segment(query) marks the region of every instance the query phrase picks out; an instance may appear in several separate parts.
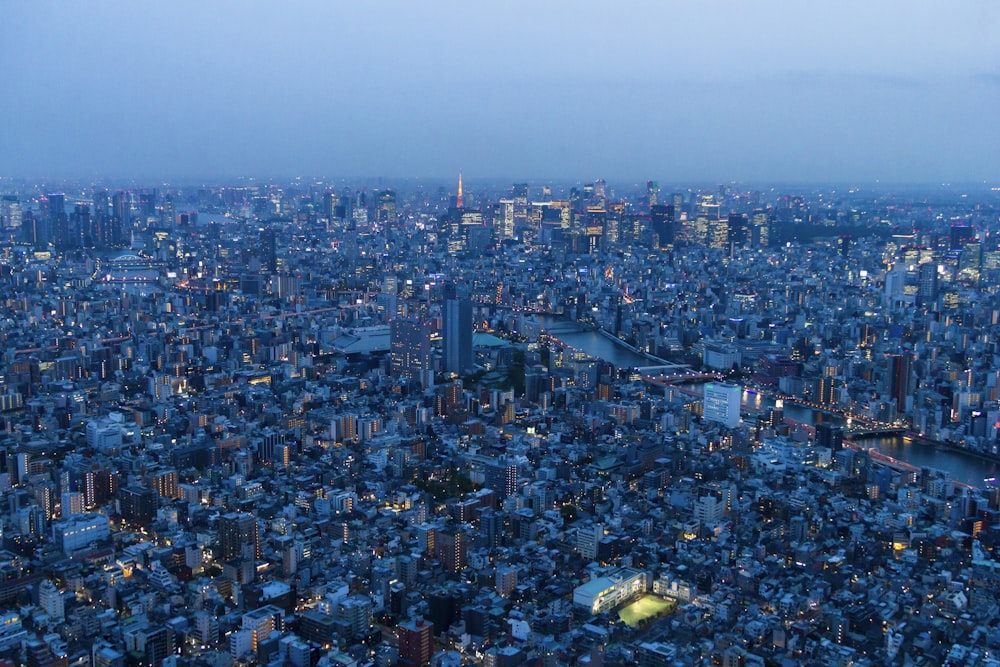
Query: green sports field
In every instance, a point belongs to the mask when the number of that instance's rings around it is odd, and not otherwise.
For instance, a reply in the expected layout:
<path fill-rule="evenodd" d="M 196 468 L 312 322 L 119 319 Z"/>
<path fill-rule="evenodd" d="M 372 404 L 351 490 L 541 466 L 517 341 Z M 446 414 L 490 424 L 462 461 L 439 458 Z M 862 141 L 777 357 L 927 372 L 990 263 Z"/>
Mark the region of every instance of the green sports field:
<path fill-rule="evenodd" d="M 675 603 L 655 596 L 645 595 L 620 610 L 619 617 L 624 623 L 633 628 L 639 627 L 643 622 L 666 614 L 673 610 Z"/>

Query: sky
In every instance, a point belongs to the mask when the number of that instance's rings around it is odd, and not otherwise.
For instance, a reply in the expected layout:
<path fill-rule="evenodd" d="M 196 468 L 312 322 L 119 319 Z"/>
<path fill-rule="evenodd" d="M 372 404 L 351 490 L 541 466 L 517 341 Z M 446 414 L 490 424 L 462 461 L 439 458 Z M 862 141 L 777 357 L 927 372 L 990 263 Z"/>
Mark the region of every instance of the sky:
<path fill-rule="evenodd" d="M 656 179 L 669 182 L 882 182 L 887 183 L 1000 182 L 1000 4 L 992 0 L 885 0 L 613 2 L 582 0 L 422 1 L 90 0 L 86 2 L 10 1 L 0 3 L 0 178 L 126 178 L 177 181 L 239 178 L 450 177 L 462 170 L 467 179 Z"/>

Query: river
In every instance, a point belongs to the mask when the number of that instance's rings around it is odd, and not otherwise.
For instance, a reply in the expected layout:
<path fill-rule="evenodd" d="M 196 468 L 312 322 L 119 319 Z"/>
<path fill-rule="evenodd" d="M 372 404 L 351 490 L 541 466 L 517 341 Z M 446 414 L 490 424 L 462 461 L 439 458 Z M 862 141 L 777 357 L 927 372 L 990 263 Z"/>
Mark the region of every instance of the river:
<path fill-rule="evenodd" d="M 984 479 L 1000 476 L 1000 465 L 963 452 L 936 448 L 932 445 L 905 440 L 901 437 L 881 437 L 868 439 L 858 442 L 862 447 L 874 447 L 882 453 L 915 466 L 933 468 L 950 473 L 953 480 L 974 486 L 983 486 Z M 590 330 L 574 322 L 554 316 L 538 315 L 537 319 L 545 328 L 547 332 L 575 348 L 620 367 L 652 366 L 657 364 L 594 330 Z M 803 423 L 814 424 L 826 421 L 842 423 L 843 419 L 837 415 L 786 402 L 783 409 L 785 416 Z M 743 400 L 757 408 L 767 408 L 772 404 L 769 398 L 753 392 L 744 392 Z"/>
<path fill-rule="evenodd" d="M 581 350 L 591 356 L 602 359 L 620 368 L 652 366 L 658 363 L 650 360 L 607 337 L 598 331 L 588 329 L 572 321 L 549 315 L 537 315 L 536 319 L 545 329 L 548 333 L 574 348 Z"/>

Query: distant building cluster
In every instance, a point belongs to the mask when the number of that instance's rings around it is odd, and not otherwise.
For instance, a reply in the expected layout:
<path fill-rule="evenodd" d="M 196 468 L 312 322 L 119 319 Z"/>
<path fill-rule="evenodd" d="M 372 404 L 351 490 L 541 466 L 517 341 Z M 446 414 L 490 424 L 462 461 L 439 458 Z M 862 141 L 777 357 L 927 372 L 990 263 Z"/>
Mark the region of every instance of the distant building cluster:
<path fill-rule="evenodd" d="M 991 192 L 746 191 L 728 186 L 663 194 L 656 182 L 619 191 L 601 180 L 564 189 L 542 186 L 376 189 L 318 182 L 207 187 L 107 188 L 65 182 L 61 192 L 3 181 L 0 204 L 0 665 L 127 666 L 536 666 L 995 665 L 1000 644 L 1000 484 L 962 478 L 957 467 L 980 466 L 989 478 L 1000 462 L 1000 203 Z M 911 459 L 918 446 L 936 452 L 934 467 Z M 898 444 L 905 454 L 889 458 L 876 444 Z"/>

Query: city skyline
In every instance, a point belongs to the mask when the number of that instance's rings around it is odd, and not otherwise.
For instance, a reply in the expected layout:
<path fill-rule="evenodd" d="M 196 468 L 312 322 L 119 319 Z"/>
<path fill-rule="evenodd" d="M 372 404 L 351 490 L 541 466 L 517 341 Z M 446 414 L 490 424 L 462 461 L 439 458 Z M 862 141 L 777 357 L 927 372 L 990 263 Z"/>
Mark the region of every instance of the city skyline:
<path fill-rule="evenodd" d="M 76 6 L 8 6 L 0 60 L 11 104 L 0 110 L 0 121 L 13 130 L 0 137 L 0 177 L 208 179 L 366 176 L 450 179 L 463 168 L 467 179 L 537 179 L 557 174 L 566 179 L 823 182 L 989 182 L 1000 169 L 996 150 L 1000 137 L 986 112 L 1000 101 L 998 10 L 978 2 L 926 5 L 841 3 L 825 9 L 773 2 L 749 8 L 730 3 L 676 8 L 633 2 L 614 14 L 593 3 L 516 4 L 470 11 L 457 3 L 334 7 L 309 2 L 279 9 L 263 5 L 173 3 L 141 9 L 115 1 Z"/>

